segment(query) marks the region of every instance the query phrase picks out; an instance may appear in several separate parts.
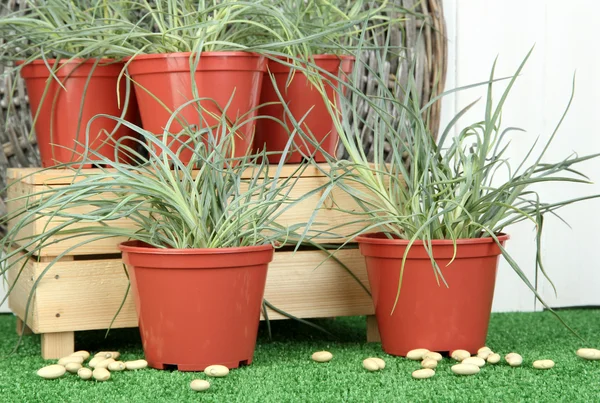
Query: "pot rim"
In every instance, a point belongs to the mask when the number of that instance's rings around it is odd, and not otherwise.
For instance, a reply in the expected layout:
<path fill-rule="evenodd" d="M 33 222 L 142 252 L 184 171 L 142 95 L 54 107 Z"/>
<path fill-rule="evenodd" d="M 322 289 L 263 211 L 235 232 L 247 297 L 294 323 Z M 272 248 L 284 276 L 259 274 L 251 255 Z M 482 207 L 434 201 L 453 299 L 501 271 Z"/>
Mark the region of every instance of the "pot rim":
<path fill-rule="evenodd" d="M 165 59 L 168 58 L 189 58 L 189 56 L 196 52 L 174 52 L 172 53 L 163 53 L 141 54 L 133 56 L 127 56 L 123 58 L 124 62 L 140 60 Z M 239 51 L 205 51 L 201 53 L 201 57 L 250 57 L 255 58 L 260 57 L 264 57 L 264 55 L 255 52 Z"/>
<path fill-rule="evenodd" d="M 376 233 L 372 233 L 361 235 L 355 237 L 356 242 L 365 244 L 380 245 L 407 245 L 411 240 L 401 239 L 390 239 L 381 237 L 385 232 L 378 232 Z M 455 241 L 457 245 L 467 245 L 495 243 L 494 239 L 488 236 L 489 237 L 475 238 L 460 238 Z M 441 246 L 454 245 L 454 241 L 450 239 L 435 239 L 430 241 L 433 246 Z M 507 233 L 498 233 L 496 235 L 500 242 L 503 242 L 511 238 Z M 418 239 L 410 246 L 420 246 L 424 245 L 424 240 Z"/>
<path fill-rule="evenodd" d="M 185 249 L 165 248 L 157 248 L 137 240 L 121 242 L 118 246 L 122 252 L 151 255 L 215 255 L 234 254 L 242 252 L 261 252 L 275 249 L 272 244 L 236 247 L 218 248 L 189 248 Z"/>
<path fill-rule="evenodd" d="M 59 60 L 59 65 L 82 64 L 90 64 L 95 63 L 98 58 L 82 58 L 68 59 L 64 58 Z M 19 60 L 15 62 L 15 65 L 24 67 L 32 65 L 46 65 L 43 59 L 36 59 L 26 64 L 26 60 Z M 107 58 L 101 58 L 98 64 L 98 68 L 104 66 L 103 62 L 104 63 L 110 63 L 110 65 L 123 64 L 123 62 L 117 59 Z M 55 63 L 57 59 L 46 59 L 49 65 Z"/>

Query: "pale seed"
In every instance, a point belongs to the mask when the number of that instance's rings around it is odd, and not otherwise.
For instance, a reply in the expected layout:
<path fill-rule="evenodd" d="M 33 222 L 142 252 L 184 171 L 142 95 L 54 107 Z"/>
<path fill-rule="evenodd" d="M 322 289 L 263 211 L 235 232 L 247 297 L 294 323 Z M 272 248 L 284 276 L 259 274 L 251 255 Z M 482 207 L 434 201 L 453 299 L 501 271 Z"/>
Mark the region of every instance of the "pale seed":
<path fill-rule="evenodd" d="M 121 361 L 110 362 L 107 368 L 109 371 L 113 372 L 120 371 L 125 371 L 123 370 L 127 369 L 125 363 Z"/>
<path fill-rule="evenodd" d="M 111 375 L 109 371 L 105 368 L 95 368 L 92 373 L 93 376 L 95 380 L 100 381 L 105 381 L 109 379 Z"/>
<path fill-rule="evenodd" d="M 523 360 L 521 355 L 520 355 L 516 353 L 510 353 L 505 356 L 505 359 L 509 365 L 514 367 L 519 366 L 521 365 Z"/>
<path fill-rule="evenodd" d="M 102 356 L 98 356 L 91 359 L 88 364 L 90 368 L 95 368 L 97 364 L 105 360 L 106 360 L 106 358 Z"/>
<path fill-rule="evenodd" d="M 333 359 L 333 354 L 327 351 L 320 351 L 312 354 L 312 355 L 311 359 L 317 362 L 327 362 Z"/>
<path fill-rule="evenodd" d="M 589 360 L 600 360 L 600 350 L 591 348 L 582 348 L 577 350 L 576 354 L 580 357 Z"/>
<path fill-rule="evenodd" d="M 549 369 L 553 367 L 554 367 L 555 364 L 554 361 L 550 360 L 537 360 L 533 362 L 533 367 L 537 369 Z"/>
<path fill-rule="evenodd" d="M 77 351 L 71 354 L 70 356 L 79 356 L 83 357 L 84 362 L 85 361 L 90 357 L 90 353 L 89 352 L 84 350 L 79 350 L 81 351 Z"/>
<path fill-rule="evenodd" d="M 412 373 L 412 377 L 416 379 L 425 379 L 433 377 L 435 375 L 435 371 L 433 369 L 427 368 L 423 368 L 425 369 L 420 369 L 415 371 Z"/>
<path fill-rule="evenodd" d="M 229 370 L 226 366 L 220 365 L 212 365 L 205 368 L 204 373 L 209 376 L 216 377 L 223 377 L 229 374 Z"/>
<path fill-rule="evenodd" d="M 440 353 L 436 352 L 427 352 L 423 357 L 423 359 L 433 359 L 439 362 L 440 361 L 444 358 L 442 356 Z"/>
<path fill-rule="evenodd" d="M 485 365 L 485 360 L 479 357 L 470 357 L 465 359 L 461 362 L 464 364 L 472 364 L 477 366 L 481 368 L 482 367 Z"/>
<path fill-rule="evenodd" d="M 190 388 L 195 391 L 204 391 L 210 388 L 210 383 L 205 380 L 197 379 L 190 382 Z"/>
<path fill-rule="evenodd" d="M 385 361 L 383 359 L 376 357 L 370 357 L 371 360 L 375 361 L 378 365 L 379 369 L 384 369 L 386 365 Z"/>
<path fill-rule="evenodd" d="M 480 372 L 480 368 L 476 365 L 472 364 L 466 364 L 460 363 L 462 364 L 457 364 L 452 366 L 451 369 L 455 374 L 460 375 L 471 375 L 476 374 Z"/>
<path fill-rule="evenodd" d="M 429 358 L 425 358 L 421 363 L 421 365 L 423 368 L 434 369 L 437 367 L 438 363 L 438 361 L 434 359 Z"/>
<path fill-rule="evenodd" d="M 105 359 L 96 364 L 95 368 L 103 368 L 107 369 L 110 364 L 115 362 L 115 359 L 111 358 L 106 358 L 108 359 Z"/>
<path fill-rule="evenodd" d="M 491 364 L 496 364 L 501 360 L 501 356 L 499 354 L 495 353 L 491 354 L 490 354 L 487 359 L 487 362 Z"/>
<path fill-rule="evenodd" d="M 78 370 L 82 368 L 82 364 L 73 362 L 72 362 L 65 365 L 65 368 L 67 372 L 75 374 L 79 371 Z"/>
<path fill-rule="evenodd" d="M 65 357 L 59 358 L 58 365 L 62 365 L 65 366 L 70 363 L 77 363 L 82 364 L 84 360 L 83 356 L 69 356 Z"/>
<path fill-rule="evenodd" d="M 146 360 L 140 359 L 141 360 L 127 361 L 124 363 L 128 371 L 129 370 L 134 370 L 146 368 L 148 364 Z"/>
<path fill-rule="evenodd" d="M 87 368 L 80 368 L 77 373 L 78 377 L 84 380 L 88 380 L 91 379 L 93 374 L 91 369 Z"/>
<path fill-rule="evenodd" d="M 66 371 L 65 367 L 61 365 L 55 364 L 54 365 L 50 365 L 42 368 L 37 371 L 37 375 L 43 378 L 48 379 L 55 379 L 60 377 L 64 375 Z"/>
<path fill-rule="evenodd" d="M 451 358 L 455 359 L 457 361 L 461 361 L 465 359 L 470 357 L 471 355 L 468 351 L 460 349 L 459 349 L 451 352 Z"/>
<path fill-rule="evenodd" d="M 421 348 L 419 349 L 415 349 L 410 351 L 406 354 L 406 358 L 412 360 L 422 360 L 425 354 L 431 352 L 427 349 Z"/>
<path fill-rule="evenodd" d="M 364 368 L 369 371 L 378 371 L 380 368 L 377 362 L 369 357 L 362 362 Z"/>

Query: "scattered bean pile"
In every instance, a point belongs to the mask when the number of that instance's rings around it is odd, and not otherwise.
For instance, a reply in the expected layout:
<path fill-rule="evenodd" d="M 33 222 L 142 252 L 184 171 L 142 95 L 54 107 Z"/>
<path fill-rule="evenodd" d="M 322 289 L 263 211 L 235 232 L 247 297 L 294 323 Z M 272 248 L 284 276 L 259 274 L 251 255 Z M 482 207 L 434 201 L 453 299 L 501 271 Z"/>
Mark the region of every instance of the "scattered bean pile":
<path fill-rule="evenodd" d="M 103 351 L 96 354 L 87 363 L 88 367 L 83 366 L 91 355 L 86 351 L 78 351 L 68 356 L 59 359 L 57 364 L 45 366 L 37 371 L 37 375 L 46 379 L 57 379 L 69 372 L 84 380 L 94 379 L 100 382 L 109 380 L 112 372 L 143 369 L 149 364 L 143 359 L 132 361 L 118 361 L 121 353 L 112 351 Z M 498 364 L 501 360 L 501 356 L 493 351 L 488 347 L 481 347 L 474 357 L 466 350 L 455 350 L 450 353 L 450 358 L 458 362 L 450 368 L 455 375 L 475 375 L 487 364 Z M 440 353 L 421 348 L 407 352 L 406 358 L 410 360 L 421 361 L 421 368 L 412 372 L 412 377 L 416 379 L 425 379 L 433 377 L 438 364 L 443 358 Z M 362 364 L 365 370 L 373 372 L 383 370 L 386 366 L 385 361 L 378 357 L 370 357 L 363 360 Z M 229 373 L 229 369 L 222 365 L 211 365 L 204 370 L 204 374 L 211 377 L 226 377 Z M 587 360 L 600 360 L 600 349 L 582 348 L 575 353 L 580 357 Z M 312 354 L 312 360 L 319 363 L 330 362 L 333 358 L 333 353 L 326 351 L 319 351 Z M 534 360 L 531 367 L 541 370 L 548 370 L 555 366 L 554 360 L 546 359 Z M 522 366 L 523 361 L 522 356 L 512 351 L 503 358 L 512 367 Z M 204 391 L 209 389 L 211 385 L 208 381 L 201 379 L 196 379 L 190 382 L 190 388 L 195 391 Z"/>
<path fill-rule="evenodd" d="M 37 375 L 46 379 L 54 379 L 62 377 L 67 372 L 75 374 L 84 380 L 94 379 L 101 382 L 106 381 L 111 378 L 111 372 L 115 372 L 127 370 L 134 370 L 146 368 L 148 364 L 145 360 L 125 361 L 117 361 L 120 356 L 120 352 L 106 351 L 99 352 L 87 362 L 88 367 L 84 367 L 85 362 L 91 357 L 90 353 L 82 350 L 65 357 L 59 359 L 57 364 L 47 366 L 42 368 L 37 371 Z"/>

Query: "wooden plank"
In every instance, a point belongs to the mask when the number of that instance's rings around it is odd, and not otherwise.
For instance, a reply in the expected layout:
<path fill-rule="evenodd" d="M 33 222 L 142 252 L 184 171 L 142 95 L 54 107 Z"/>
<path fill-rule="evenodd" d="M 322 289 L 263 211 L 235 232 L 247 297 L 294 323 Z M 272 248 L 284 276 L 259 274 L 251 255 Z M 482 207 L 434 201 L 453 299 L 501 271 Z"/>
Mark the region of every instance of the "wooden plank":
<path fill-rule="evenodd" d="M 76 331 L 108 328 L 114 318 L 113 328 L 130 327 L 137 327 L 137 317 L 132 292 L 127 293 L 128 282 L 121 259 L 100 259 L 91 260 L 59 262 L 51 267 L 39 283 L 36 294 L 36 309 L 39 332 L 53 332 Z M 38 277 L 48 265 L 43 263 L 31 262 Z M 123 300 L 126 297 L 122 311 L 115 317 Z"/>
<path fill-rule="evenodd" d="M 50 268 L 38 285 L 31 314 L 36 318 L 33 329 L 34 333 L 55 333 L 108 328 L 122 301 L 128 285 L 121 259 L 102 259 L 96 260 L 58 262 Z M 365 315 L 374 313 L 370 296 L 341 266 L 331 258 L 318 267 L 326 255 L 320 251 L 301 251 L 294 254 L 290 252 L 277 252 L 269 267 L 265 298 L 276 307 L 297 317 L 306 318 Z M 29 261 L 25 268 L 30 277 L 21 277 L 9 299 L 11 309 L 22 318 L 24 307 L 34 279 L 38 277 L 48 264 Z M 335 256 L 346 264 L 362 283 L 369 286 L 363 259 L 357 249 L 339 251 Z M 130 292 L 120 313 L 116 318 L 112 328 L 137 327 L 137 317 L 133 297 Z M 269 319 L 285 319 L 282 315 L 269 311 Z"/>
<path fill-rule="evenodd" d="M 351 196 L 338 188 L 335 188 L 318 211 L 313 230 L 325 230 L 338 227 L 344 224 L 343 228 L 336 229 L 340 236 L 335 238 L 327 237 L 317 237 L 312 240 L 318 243 L 340 243 L 345 241 L 348 235 L 360 230 L 366 226 L 367 222 L 357 222 L 358 216 L 340 211 L 338 206 L 342 206 L 347 210 L 356 210 L 360 209 Z M 316 192 L 304 201 L 287 210 L 279 217 L 278 222 L 285 226 L 308 222 L 313 214 L 319 201 L 322 196 L 322 192 Z M 25 196 L 43 191 L 48 188 L 42 185 L 31 185 L 24 183 L 19 183 L 9 189 L 7 205 L 9 211 L 15 211 L 34 201 L 35 197 L 29 200 Z M 90 255 L 119 253 L 118 244 L 127 239 L 123 237 L 97 240 L 80 246 L 68 252 L 68 255 Z M 46 232 L 50 229 L 59 226 L 63 221 L 57 218 L 51 219 L 44 217 L 26 225 L 19 231 L 17 244 L 23 244 L 32 237 Z M 54 236 L 49 238 L 44 248 L 38 252 L 39 256 L 57 256 L 72 247 L 94 237 L 80 237 L 68 239 Z M 298 199 L 319 188 L 328 184 L 329 179 L 325 177 L 301 177 L 296 183 L 289 195 L 291 199 Z M 134 223 L 126 218 L 109 222 L 112 227 L 135 228 Z M 92 210 L 92 207 L 72 207 L 64 209 L 73 213 L 84 213 Z M 81 227 L 100 224 L 74 224 L 71 228 Z M 11 221 L 8 228 L 13 228 L 15 222 Z M 55 242 L 62 238 L 61 242 Z M 351 222 L 354 224 L 345 225 Z"/>
<path fill-rule="evenodd" d="M 376 318 L 376 316 L 374 315 L 369 315 L 366 317 L 367 323 L 367 342 L 381 342 L 381 339 Z"/>
<path fill-rule="evenodd" d="M 7 182 L 10 183 L 15 181 L 19 181 L 31 185 L 65 185 L 82 180 L 91 175 L 97 174 L 102 171 L 97 168 L 91 168 L 78 170 L 66 169 L 49 169 L 43 170 L 39 168 L 9 168 L 7 171 Z M 324 171 L 329 172 L 329 164 L 319 164 L 316 166 L 310 165 L 305 168 L 301 177 L 325 177 Z M 289 164 L 283 166 L 280 172 L 280 177 L 289 177 L 295 173 L 300 165 L 296 164 Z M 268 165 L 268 176 L 273 177 L 277 170 L 277 165 Z M 252 174 L 252 170 L 248 169 L 242 177 L 249 178 Z M 107 172 L 116 172 L 112 169 L 106 169 Z"/>
<path fill-rule="evenodd" d="M 16 321 L 16 333 L 19 335 L 29 335 L 33 333 L 30 327 L 26 325 L 25 324 L 22 319 L 17 316 Z"/>
<path fill-rule="evenodd" d="M 265 293 L 265 299 L 278 308 L 297 317 L 304 318 L 313 318 L 366 315 L 374 312 L 371 297 L 341 266 L 331 259 L 318 267 L 326 255 L 319 251 L 302 251 L 294 255 L 290 252 L 276 253 L 273 261 L 269 267 L 267 282 Z M 368 289 L 368 281 L 364 260 L 357 249 L 339 251 L 335 256 L 344 263 Z M 285 317 L 269 310 L 268 314 L 270 319 L 281 319 Z"/>
<path fill-rule="evenodd" d="M 7 271 L 8 288 L 14 286 L 8 297 L 8 305 L 10 310 L 18 316 L 19 320 L 24 321 L 27 303 L 34 281 L 34 268 L 30 260 L 21 270 L 21 264 L 16 265 Z M 39 333 L 36 308 L 36 299 L 34 295 L 31 301 L 27 320 L 25 321 L 27 326 L 35 333 Z M 13 264 L 17 258 L 11 258 L 8 264 Z"/>
<path fill-rule="evenodd" d="M 41 350 L 42 358 L 47 359 L 58 359 L 69 355 L 74 352 L 74 332 L 45 333 L 41 335 Z"/>

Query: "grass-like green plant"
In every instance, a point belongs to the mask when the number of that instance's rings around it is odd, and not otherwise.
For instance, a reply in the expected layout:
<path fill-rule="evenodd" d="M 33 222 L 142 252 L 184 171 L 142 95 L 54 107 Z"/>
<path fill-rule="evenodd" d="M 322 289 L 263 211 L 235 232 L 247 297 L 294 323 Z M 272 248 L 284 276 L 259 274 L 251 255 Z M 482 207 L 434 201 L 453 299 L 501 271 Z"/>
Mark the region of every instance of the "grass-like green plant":
<path fill-rule="evenodd" d="M 17 197 L 23 204 L 10 211 L 0 223 L 9 227 L 0 242 L 4 252 L 0 266 L 2 276 L 12 269 L 18 278 L 28 260 L 38 255 L 46 246 L 70 240 L 69 246 L 50 263 L 35 281 L 27 305 L 27 311 L 40 280 L 56 262 L 79 246 L 96 240 L 113 238 L 138 240 L 157 248 L 221 248 L 268 244 L 278 247 L 298 239 L 293 233 L 304 227 L 302 222 L 285 227 L 277 222 L 279 217 L 291 208 L 322 189 L 318 188 L 295 199 L 290 193 L 308 164 L 297 165 L 282 175 L 284 164 L 269 166 L 265 154 L 231 158 L 232 145 L 237 128 L 248 122 L 242 119 L 232 123 L 223 117 L 211 126 L 186 127 L 181 133 L 169 133 L 169 128 L 181 110 L 189 105 L 201 105 L 197 100 L 191 100 L 175 111 L 162 136 L 156 136 L 120 118 L 111 117 L 136 132 L 140 137 L 117 140 L 117 152 L 125 152 L 139 161 L 139 166 L 117 162 L 89 150 L 81 157 L 93 156 L 100 168 L 89 171 L 63 164 L 65 178 L 71 178 L 70 185 L 54 187 L 50 186 L 36 193 Z M 42 233 L 31 236 L 20 232 L 24 227 L 41 219 L 48 223 Z M 179 158 L 180 153 L 192 149 L 192 160 L 184 164 Z M 133 225 L 123 226 L 114 223 L 125 218 Z M 292 135 L 284 153 L 288 152 L 293 139 Z M 96 118 L 111 118 L 99 114 Z"/>
<path fill-rule="evenodd" d="M 544 144 L 534 141 L 525 158 L 515 162 L 506 156 L 512 133 L 523 134 L 521 129 L 500 126 L 502 111 L 511 90 L 531 52 L 525 58 L 512 77 L 496 79 L 493 67 L 489 81 L 458 89 L 451 92 L 482 85 L 488 86 L 483 119 L 465 127 L 454 138 L 450 135 L 458 120 L 476 103 L 469 105 L 459 112 L 442 132 L 439 140 L 435 141 L 426 124 L 427 110 L 437 98 L 421 108 L 415 81 L 411 80 L 406 88 L 389 86 L 389 73 L 385 69 L 386 54 L 394 50 L 385 45 L 378 55 L 380 68 L 375 72 L 365 64 L 364 69 L 371 70 L 373 94 L 367 96 L 358 90 L 358 76 L 346 87 L 352 92 L 348 98 L 341 97 L 342 115 L 332 113 L 341 141 L 349 155 L 347 160 L 331 161 L 331 187 L 323 194 L 323 201 L 335 186 L 348 193 L 360 207 L 361 211 L 347 210 L 344 205 L 336 207 L 355 216 L 357 221 L 364 223 L 364 228 L 353 236 L 374 232 L 382 232 L 391 238 L 405 239 L 409 241 L 400 270 L 399 296 L 402 285 L 402 275 L 408 252 L 415 241 L 422 240 L 430 254 L 432 266 L 439 284 L 445 283 L 443 272 L 432 257 L 431 241 L 439 239 L 454 240 L 468 238 L 491 237 L 498 245 L 504 258 L 545 307 L 549 308 L 537 290 L 537 272 L 549 279 L 542 263 L 541 243 L 544 219 L 550 215 L 559 217 L 556 210 L 571 204 L 599 197 L 592 195 L 549 202 L 543 201 L 535 186 L 546 182 L 588 184 L 590 180 L 577 169 L 579 165 L 600 155 L 566 155 L 563 160 L 548 162 L 545 157 L 571 104 L 572 96 L 555 129 Z M 505 232 L 511 225 L 524 221 L 531 222 L 536 231 L 536 280 L 530 280 L 498 239 L 498 234 Z M 362 135 L 366 126 L 373 131 L 373 139 L 369 150 L 365 150 Z M 506 86 L 495 103 L 493 89 L 499 80 Z M 370 110 L 364 119 L 364 107 Z"/>

